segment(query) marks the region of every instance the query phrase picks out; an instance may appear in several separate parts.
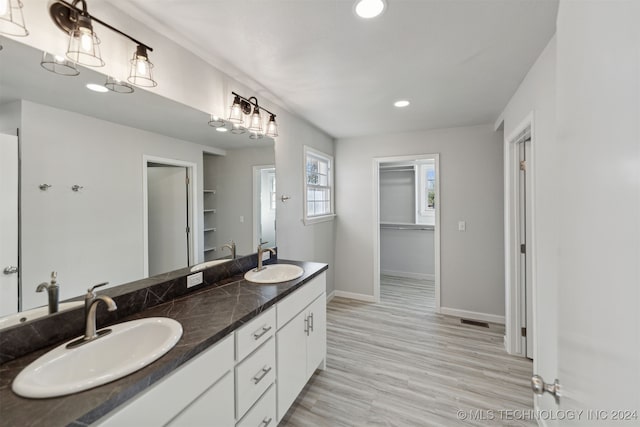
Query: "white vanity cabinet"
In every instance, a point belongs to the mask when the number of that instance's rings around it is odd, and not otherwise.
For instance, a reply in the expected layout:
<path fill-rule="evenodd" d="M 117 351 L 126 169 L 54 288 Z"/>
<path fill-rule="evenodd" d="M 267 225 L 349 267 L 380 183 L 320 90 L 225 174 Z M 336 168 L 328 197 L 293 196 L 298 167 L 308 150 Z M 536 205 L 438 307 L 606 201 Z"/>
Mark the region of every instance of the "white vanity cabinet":
<path fill-rule="evenodd" d="M 201 425 L 234 426 L 234 399 L 233 395 L 234 381 L 233 375 L 234 361 L 234 336 L 231 334 L 146 391 L 138 397 L 133 399 L 120 409 L 98 421 L 96 425 L 103 427 L 135 426 L 139 427 L 168 425 L 173 427 Z"/>
<path fill-rule="evenodd" d="M 277 389 L 278 421 L 280 421 L 317 368 L 324 368 L 326 353 L 326 278 L 324 273 L 312 280 L 306 287 L 288 297 L 277 306 L 279 328 L 276 334 L 277 358 Z M 299 311 L 291 318 L 295 306 Z"/>
<path fill-rule="evenodd" d="M 235 331 L 114 412 L 97 421 L 94 425 L 107 427 L 134 426 L 138 427 L 153 426 L 189 427 L 193 426 L 242 427 L 254 426 L 264 427 L 277 425 L 317 368 L 323 368 L 326 355 L 326 273 L 322 273 L 269 309 Z"/>

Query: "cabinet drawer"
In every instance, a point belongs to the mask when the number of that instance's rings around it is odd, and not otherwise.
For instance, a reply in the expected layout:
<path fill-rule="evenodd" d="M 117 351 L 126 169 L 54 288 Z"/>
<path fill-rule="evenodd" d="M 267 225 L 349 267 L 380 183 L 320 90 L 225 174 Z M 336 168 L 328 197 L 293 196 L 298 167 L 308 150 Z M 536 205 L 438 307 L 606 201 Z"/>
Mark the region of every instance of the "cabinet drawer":
<path fill-rule="evenodd" d="M 183 366 L 132 400 L 122 408 L 100 420 L 96 424 L 102 426 L 112 426 L 116 427 L 128 425 L 145 426 L 157 426 L 166 424 L 227 373 L 233 369 L 234 336 L 231 334 L 210 349 L 206 350 Z"/>
<path fill-rule="evenodd" d="M 277 423 L 276 418 L 276 387 L 274 383 L 260 399 L 236 425 L 236 427 L 265 427 L 270 426 L 275 427 Z"/>
<path fill-rule="evenodd" d="M 312 302 L 320 295 L 326 291 L 326 273 L 324 272 L 311 280 L 293 293 L 277 304 L 277 328 L 279 329 L 292 319 Z"/>
<path fill-rule="evenodd" d="M 275 307 L 272 307 L 266 312 L 260 315 L 236 331 L 236 361 L 240 361 L 251 353 L 263 343 L 267 341 L 270 337 L 274 335 L 276 327 L 276 316 Z"/>
<path fill-rule="evenodd" d="M 230 427 L 234 425 L 233 395 L 234 383 L 233 372 L 227 372 L 224 377 L 200 396 L 177 416 L 168 423 L 166 427 L 182 427 L 205 426 Z"/>
<path fill-rule="evenodd" d="M 275 339 L 271 338 L 252 354 L 235 367 L 236 393 L 236 419 L 240 419 L 274 381 L 276 368 L 275 365 Z"/>

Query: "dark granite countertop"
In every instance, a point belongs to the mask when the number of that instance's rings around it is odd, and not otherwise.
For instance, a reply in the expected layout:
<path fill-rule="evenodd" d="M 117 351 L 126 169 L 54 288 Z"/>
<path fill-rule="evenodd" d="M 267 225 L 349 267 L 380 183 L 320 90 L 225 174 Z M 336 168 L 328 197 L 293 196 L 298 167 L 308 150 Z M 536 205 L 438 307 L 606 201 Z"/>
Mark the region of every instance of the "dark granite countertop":
<path fill-rule="evenodd" d="M 34 360 L 61 343 L 31 353 L 0 366 L 0 426 L 87 426 L 136 395 L 224 337 L 276 303 L 328 268 L 327 264 L 279 260 L 280 263 L 296 264 L 304 268 L 304 275 L 299 279 L 276 284 L 256 284 L 245 281 L 242 275 L 236 275 L 230 283 L 216 287 L 208 287 L 127 317 L 121 321 L 158 316 L 173 318 L 182 324 L 183 334 L 176 346 L 165 355 L 147 367 L 118 380 L 80 393 L 50 399 L 26 399 L 18 396 L 11 391 L 11 383 L 20 371 Z"/>

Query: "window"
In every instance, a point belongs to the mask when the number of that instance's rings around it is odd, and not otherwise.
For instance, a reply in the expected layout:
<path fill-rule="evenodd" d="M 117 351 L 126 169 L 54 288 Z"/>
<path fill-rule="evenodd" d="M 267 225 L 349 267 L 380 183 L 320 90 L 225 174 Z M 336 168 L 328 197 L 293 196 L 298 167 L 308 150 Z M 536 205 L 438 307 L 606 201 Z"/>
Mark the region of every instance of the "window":
<path fill-rule="evenodd" d="M 435 164 L 432 160 L 426 163 L 420 164 L 418 168 L 419 179 L 417 180 L 418 184 L 417 188 L 419 204 L 417 223 L 428 224 L 435 225 L 435 185 L 436 181 L 435 172 Z"/>
<path fill-rule="evenodd" d="M 305 173 L 304 182 L 304 220 L 305 224 L 309 224 L 329 220 L 334 217 L 333 191 L 333 157 L 305 146 L 304 149 Z"/>

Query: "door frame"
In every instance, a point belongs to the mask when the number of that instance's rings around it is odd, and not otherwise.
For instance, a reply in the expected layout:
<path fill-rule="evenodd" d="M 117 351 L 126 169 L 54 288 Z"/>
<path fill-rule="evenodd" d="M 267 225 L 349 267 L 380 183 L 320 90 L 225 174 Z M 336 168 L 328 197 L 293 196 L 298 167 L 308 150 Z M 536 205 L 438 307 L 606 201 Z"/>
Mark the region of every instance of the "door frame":
<path fill-rule="evenodd" d="M 435 313 L 441 313 L 440 280 L 441 261 L 440 250 L 440 207 L 441 203 L 440 190 L 440 176 L 439 153 L 432 154 L 423 154 L 387 157 L 379 157 L 373 158 L 373 233 L 374 239 L 373 266 L 374 302 L 380 302 L 380 208 L 379 204 L 380 194 L 380 179 L 379 175 L 380 167 L 382 163 L 430 159 L 434 160 L 435 164 L 436 185 L 435 186 L 435 216 L 434 239 L 434 253 L 435 259 L 434 263 L 435 273 Z"/>
<path fill-rule="evenodd" d="M 531 217 L 527 219 L 530 232 L 527 237 L 526 250 L 530 255 L 530 283 L 532 299 L 531 304 L 531 314 L 532 324 L 528 326 L 527 334 L 532 333 L 534 369 L 538 355 L 536 319 L 537 301 L 536 271 L 535 194 L 535 152 L 536 142 L 534 112 L 532 111 L 519 123 L 509 135 L 504 138 L 504 230 L 505 262 L 505 334 L 504 343 L 506 351 L 510 354 L 526 357 L 526 338 L 521 336 L 521 328 L 525 326 L 522 320 L 523 312 L 526 306 L 526 289 L 518 285 L 518 279 L 520 272 L 518 263 L 520 251 L 518 214 L 518 180 L 519 168 L 515 166 L 518 162 L 518 150 L 516 144 L 519 136 L 528 129 L 530 130 L 530 155 L 527 159 L 526 168 L 529 193 L 528 197 L 531 207 L 528 211 Z"/>
<path fill-rule="evenodd" d="M 198 214 L 197 206 L 198 202 L 197 163 L 174 159 L 160 157 L 143 154 L 142 159 L 142 185 L 143 219 L 143 277 L 148 277 L 149 273 L 148 221 L 148 173 L 147 171 L 149 162 L 162 164 L 172 166 L 185 167 L 187 170 L 187 175 L 189 179 L 188 190 L 189 196 L 188 206 L 190 213 L 188 218 L 190 230 L 188 241 L 189 259 L 194 265 L 200 261 L 195 256 L 197 252 L 199 231 Z"/>
<path fill-rule="evenodd" d="M 265 169 L 275 169 L 275 164 L 270 164 L 266 165 L 255 165 L 252 167 L 253 171 L 252 196 L 253 198 L 252 202 L 253 216 L 253 243 L 256 248 L 260 243 L 260 231 L 258 225 L 258 221 L 261 220 L 261 213 L 260 211 L 261 207 L 259 202 L 261 195 L 261 188 L 257 184 L 261 179 L 261 171 Z M 278 242 L 270 242 L 275 246 Z M 277 187 L 277 178 L 276 180 L 276 189 Z M 277 240 L 277 233 L 276 238 Z"/>

